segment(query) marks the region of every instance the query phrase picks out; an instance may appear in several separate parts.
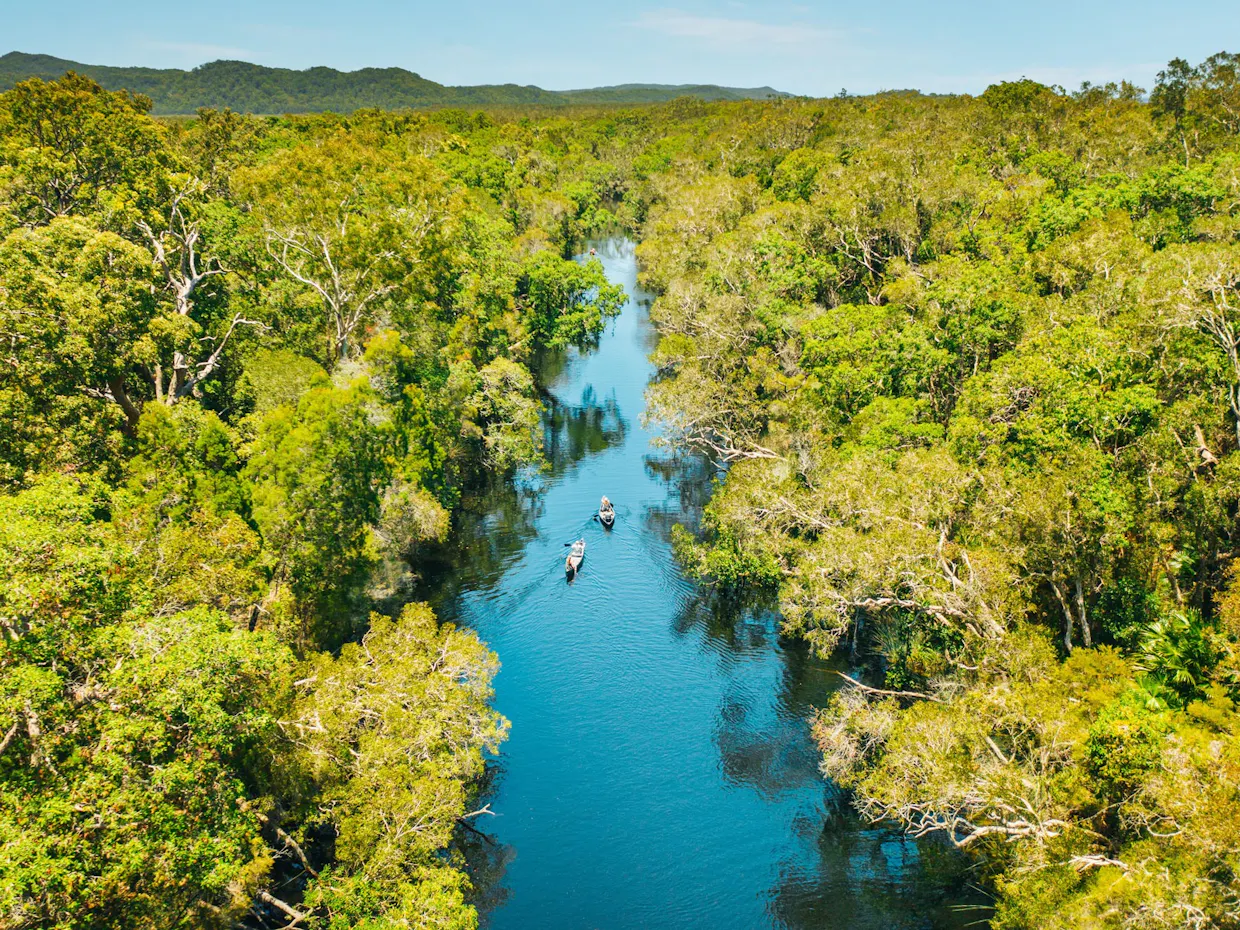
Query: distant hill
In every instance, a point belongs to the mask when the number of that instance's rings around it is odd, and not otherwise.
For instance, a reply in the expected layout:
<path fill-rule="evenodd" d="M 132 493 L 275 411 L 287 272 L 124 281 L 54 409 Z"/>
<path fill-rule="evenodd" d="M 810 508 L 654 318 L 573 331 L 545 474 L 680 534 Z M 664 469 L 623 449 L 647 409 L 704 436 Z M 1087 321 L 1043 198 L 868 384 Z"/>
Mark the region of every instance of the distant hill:
<path fill-rule="evenodd" d="M 126 89 L 149 96 L 154 102 L 153 113 L 169 115 L 194 113 L 199 107 L 229 108 L 241 112 L 272 114 L 331 111 L 343 113 L 366 107 L 396 109 L 456 106 L 515 105 L 622 104 L 662 102 L 686 95 L 708 100 L 763 99 L 788 96 L 771 88 L 734 88 L 711 85 L 632 84 L 567 91 L 551 91 L 530 85 L 445 86 L 400 68 L 367 68 L 346 73 L 322 66 L 300 71 L 267 67 L 239 61 L 220 60 L 190 70 L 90 65 L 49 56 L 14 51 L 0 57 L 0 92 L 31 76 L 51 80 L 70 70 L 89 76 L 108 89 Z"/>

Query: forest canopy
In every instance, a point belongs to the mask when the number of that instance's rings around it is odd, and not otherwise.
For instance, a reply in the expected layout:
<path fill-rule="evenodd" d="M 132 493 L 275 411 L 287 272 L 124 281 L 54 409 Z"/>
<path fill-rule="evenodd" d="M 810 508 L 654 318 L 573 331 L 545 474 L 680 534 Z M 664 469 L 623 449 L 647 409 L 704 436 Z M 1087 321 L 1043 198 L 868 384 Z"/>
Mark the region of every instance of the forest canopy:
<path fill-rule="evenodd" d="M 473 633 L 442 623 L 409 596 L 427 550 L 452 532 L 452 515 L 470 484 L 540 462 L 539 357 L 565 345 L 589 346 L 624 301 L 596 261 L 571 259 L 588 237 L 611 231 L 633 235 L 660 336 L 647 409 L 668 443 L 709 456 L 720 476 L 700 533 L 675 536 L 685 568 L 727 592 L 764 589 L 778 598 L 786 634 L 851 655 L 857 677 L 813 721 L 826 776 L 849 791 L 860 814 L 960 851 L 993 901 L 993 927 L 1235 927 L 1240 919 L 1240 593 L 1234 561 L 1240 486 L 1240 58 L 1223 52 L 1197 65 L 1173 60 L 1149 94 L 1126 83 L 1066 90 L 1026 80 L 997 84 L 976 98 L 889 94 L 537 112 L 385 112 L 257 118 L 211 109 L 179 122 L 152 119 L 150 99 L 75 75 L 22 82 L 0 97 L 0 484 L 0 924 L 16 927 L 233 926 L 255 918 L 307 927 L 477 925 L 457 840 L 474 818 L 479 779 L 508 726 L 489 704 L 497 659 Z"/>
<path fill-rule="evenodd" d="M 786 630 L 825 652 L 844 648 L 865 675 L 822 709 L 814 725 L 827 777 L 849 789 L 860 814 L 965 852 L 994 901 L 993 927 L 1234 927 L 1240 917 L 1240 630 L 1234 560 L 1240 487 L 1240 342 L 1240 171 L 1237 56 L 1219 54 L 1196 66 L 1172 61 L 1148 99 L 1131 85 L 1085 86 L 1073 94 L 1026 80 L 993 86 L 976 99 L 888 95 L 766 107 L 738 119 L 701 110 L 667 156 L 676 169 L 651 174 L 639 254 L 647 283 L 662 293 L 651 312 L 663 336 L 654 357 L 664 376 L 649 392 L 650 411 L 674 441 L 704 450 L 725 473 L 699 537 L 678 535 L 685 564 L 724 588 L 762 587 L 777 592 Z"/>
<path fill-rule="evenodd" d="M 301 926 L 475 926 L 456 837 L 469 826 L 486 759 L 505 737 L 508 723 L 489 706 L 497 659 L 474 634 L 440 622 L 410 596 L 423 550 L 443 540 L 464 487 L 541 461 L 541 400 L 534 362 L 550 348 L 589 343 L 624 301 L 597 261 L 570 261 L 572 243 L 607 211 L 581 218 L 553 181 L 527 184 L 510 168 L 522 205 L 500 202 L 450 156 L 466 147 L 451 121 L 258 120 L 212 110 L 175 126 L 151 119 L 149 99 L 71 73 L 55 81 L 28 80 L 0 97 L 0 314 L 5 364 L 0 367 L 0 628 L 0 925 L 7 927 L 194 927 L 298 921 Z"/>

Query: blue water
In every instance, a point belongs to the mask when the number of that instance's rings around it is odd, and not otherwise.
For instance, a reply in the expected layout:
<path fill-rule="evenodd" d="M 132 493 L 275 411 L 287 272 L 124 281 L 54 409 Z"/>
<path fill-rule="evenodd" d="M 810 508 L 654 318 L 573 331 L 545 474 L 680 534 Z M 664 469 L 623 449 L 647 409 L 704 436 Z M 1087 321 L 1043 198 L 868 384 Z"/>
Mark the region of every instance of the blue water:
<path fill-rule="evenodd" d="M 484 922 L 494 928 L 886 928 L 939 926 L 946 920 L 937 892 L 924 881 L 916 844 L 894 833 L 860 827 L 819 774 L 807 720 L 840 681 L 829 665 L 779 638 L 771 611 L 723 602 L 681 575 L 670 549 L 667 532 L 677 520 L 693 524 L 715 476 L 706 463 L 655 448 L 641 418 L 654 338 L 630 243 L 613 239 L 597 245 L 608 276 L 633 298 L 592 351 L 570 351 L 548 361 L 547 447 L 550 469 L 477 496 L 459 527 L 461 544 L 432 579 L 428 595 L 442 617 L 472 627 L 498 653 L 503 667 L 495 682 L 497 707 L 512 723 L 487 799 L 498 816 L 478 822 L 494 841 L 475 842 L 470 857 Z M 565 579 L 564 544 L 580 536 L 588 542 L 584 565 L 573 581 Z M 592 518 L 602 493 L 613 498 L 619 518 L 610 532 Z"/>

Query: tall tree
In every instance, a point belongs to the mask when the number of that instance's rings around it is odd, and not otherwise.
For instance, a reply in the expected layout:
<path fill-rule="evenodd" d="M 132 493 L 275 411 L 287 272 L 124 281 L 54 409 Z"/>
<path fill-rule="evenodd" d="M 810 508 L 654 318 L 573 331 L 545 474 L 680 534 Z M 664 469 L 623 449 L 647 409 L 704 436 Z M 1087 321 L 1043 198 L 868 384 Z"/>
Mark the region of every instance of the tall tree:
<path fill-rule="evenodd" d="M 71 423 L 78 407 L 72 399 L 83 396 L 114 403 L 123 414 L 125 431 L 135 431 L 143 398 L 150 395 L 141 369 L 155 360 L 158 351 L 150 330 L 156 315 L 150 253 L 111 232 L 103 232 L 76 218 L 59 218 L 41 228 L 14 231 L 0 246 L 0 320 L 11 361 L 0 374 L 4 392 L 26 396 L 39 410 L 38 418 L 19 425 L 19 433 L 9 435 L 12 443 L 42 423 L 72 434 L 92 426 Z M 13 461 L 33 453 L 13 448 L 6 456 Z"/>
<path fill-rule="evenodd" d="M 425 160 L 381 153 L 341 135 L 281 152 L 261 167 L 240 171 L 235 180 L 240 195 L 252 202 L 271 260 L 291 280 L 313 292 L 321 302 L 326 316 L 327 359 L 333 365 L 352 349 L 361 349 L 353 342 L 359 329 L 371 321 L 384 300 L 398 300 L 408 286 L 412 272 L 429 258 L 424 250 L 429 247 L 438 227 L 448 220 L 450 191 L 443 178 Z"/>
<path fill-rule="evenodd" d="M 58 81 L 47 82 L 37 79 L 24 81 L 0 97 L 0 163 L 10 167 L 14 213 L 22 225 L 42 225 L 60 216 L 98 213 L 106 220 L 133 207 L 132 188 L 158 167 L 166 156 L 163 130 L 146 115 L 152 105 L 148 98 L 122 91 L 106 91 L 89 78 L 71 72 Z"/>

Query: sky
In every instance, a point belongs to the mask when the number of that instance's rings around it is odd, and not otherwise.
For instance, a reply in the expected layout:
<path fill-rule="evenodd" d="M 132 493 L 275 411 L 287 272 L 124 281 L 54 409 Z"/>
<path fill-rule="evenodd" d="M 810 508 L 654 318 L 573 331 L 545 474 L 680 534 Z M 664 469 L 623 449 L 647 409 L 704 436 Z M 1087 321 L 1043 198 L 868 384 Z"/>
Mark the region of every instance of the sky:
<path fill-rule="evenodd" d="M 445 84 L 518 83 L 562 90 L 622 83 L 710 83 L 749 87 L 768 85 L 787 92 L 816 96 L 911 88 L 929 92 L 979 92 L 993 82 L 1024 77 L 1067 87 L 1127 79 L 1148 89 L 1167 60 L 1179 56 L 1195 63 L 1218 51 L 1240 51 L 1240 0 L 1183 0 L 1179 2 L 1066 0 L 968 2 L 964 0 L 857 2 L 694 2 L 610 3 L 579 0 L 354 0 L 347 4 L 313 0 L 227 0 L 169 5 L 138 0 L 62 0 L 40 3 L 0 0 L 0 50 L 50 54 L 90 64 L 188 68 L 223 57 L 298 69 L 322 64 L 347 71 L 369 66 L 399 66 Z"/>

